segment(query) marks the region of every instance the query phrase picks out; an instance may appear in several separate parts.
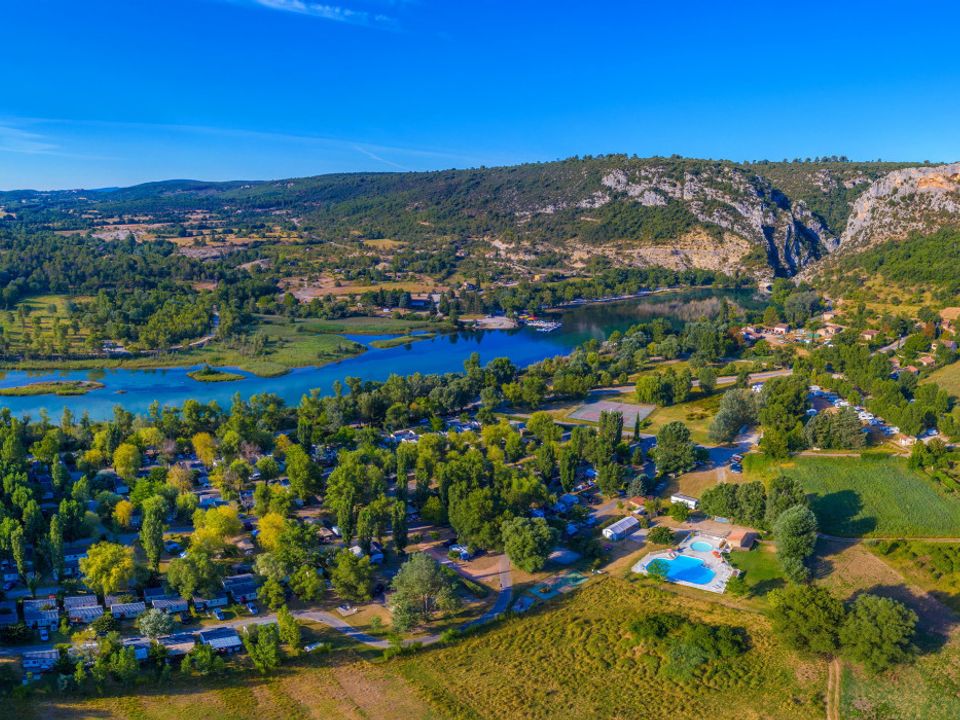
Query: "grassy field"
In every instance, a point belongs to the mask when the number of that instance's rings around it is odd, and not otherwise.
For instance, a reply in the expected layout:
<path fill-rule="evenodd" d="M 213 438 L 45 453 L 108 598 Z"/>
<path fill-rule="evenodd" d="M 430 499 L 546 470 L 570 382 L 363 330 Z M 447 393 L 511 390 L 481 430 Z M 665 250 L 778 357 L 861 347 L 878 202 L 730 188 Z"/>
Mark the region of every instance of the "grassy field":
<path fill-rule="evenodd" d="M 960 649 L 956 640 L 952 640 L 948 646 L 938 653 L 922 655 L 914 664 L 900 667 L 896 671 L 879 676 L 872 676 L 849 666 L 845 667 L 842 680 L 840 716 L 846 720 L 954 720 L 960 716 Z"/>
<path fill-rule="evenodd" d="M 935 382 L 953 397 L 960 397 L 960 363 L 953 363 L 937 370 L 930 374 L 923 382 Z"/>
<path fill-rule="evenodd" d="M 449 716 L 467 718 L 731 718 L 820 718 L 824 714 L 820 695 L 826 683 L 823 665 L 801 661 L 774 640 L 764 617 L 610 577 L 588 586 L 565 601 L 523 618 L 513 619 L 452 646 L 433 650 L 399 661 L 399 671 Z M 694 681 L 677 684 L 657 671 L 663 659 L 651 648 L 637 647 L 625 630 L 632 619 L 657 611 L 675 611 L 710 622 L 744 627 L 751 638 L 751 649 L 734 663 L 708 669 Z"/>
<path fill-rule="evenodd" d="M 681 421 L 689 428 L 693 440 L 698 443 L 705 444 L 714 444 L 709 439 L 708 434 L 709 426 L 719 408 L 722 392 L 718 392 L 706 397 L 702 396 L 698 389 L 694 389 L 691 400 L 684 403 L 666 407 L 658 407 L 643 423 L 642 432 L 654 434 L 666 424 L 676 421 Z"/>
<path fill-rule="evenodd" d="M 913 537 L 943 537 L 960 536 L 960 494 L 948 493 L 920 473 L 910 470 L 904 458 L 866 454 L 861 457 L 820 457 L 798 456 L 780 464 L 761 455 L 751 454 L 745 458 L 744 468 L 747 479 L 768 479 L 782 471 L 786 475 L 797 478 L 811 495 L 811 505 L 819 520 L 821 531 L 838 536 Z"/>
<path fill-rule="evenodd" d="M 88 299 L 80 297 L 72 297 L 64 295 L 43 295 L 21 300 L 12 311 L 0 311 L 0 326 L 5 337 L 16 347 L 22 347 L 26 327 L 33 335 L 39 327 L 40 336 L 49 340 L 53 339 L 54 318 L 58 318 L 61 324 L 69 326 L 68 304 L 71 300 L 78 301 Z M 86 352 L 86 333 L 82 330 L 76 334 L 71 331 L 67 334 L 71 352 Z M 24 323 L 19 318 L 19 309 L 24 310 Z"/>

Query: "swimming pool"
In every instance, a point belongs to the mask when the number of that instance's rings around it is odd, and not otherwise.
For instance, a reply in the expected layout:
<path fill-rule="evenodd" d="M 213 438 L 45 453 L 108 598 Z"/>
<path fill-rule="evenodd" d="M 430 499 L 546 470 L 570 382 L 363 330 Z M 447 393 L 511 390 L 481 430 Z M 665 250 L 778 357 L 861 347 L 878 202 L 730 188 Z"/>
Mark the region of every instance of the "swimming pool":
<path fill-rule="evenodd" d="M 714 549 L 713 545 L 708 542 L 702 540 L 698 540 L 691 543 L 690 547 L 694 550 L 700 552 L 709 552 Z"/>
<path fill-rule="evenodd" d="M 703 561 L 689 556 L 679 555 L 673 559 L 659 558 L 652 561 L 647 565 L 648 571 L 652 565 L 667 565 L 667 579 L 675 582 L 680 581 L 698 585 L 706 585 L 714 579 L 716 573 L 704 565 Z"/>

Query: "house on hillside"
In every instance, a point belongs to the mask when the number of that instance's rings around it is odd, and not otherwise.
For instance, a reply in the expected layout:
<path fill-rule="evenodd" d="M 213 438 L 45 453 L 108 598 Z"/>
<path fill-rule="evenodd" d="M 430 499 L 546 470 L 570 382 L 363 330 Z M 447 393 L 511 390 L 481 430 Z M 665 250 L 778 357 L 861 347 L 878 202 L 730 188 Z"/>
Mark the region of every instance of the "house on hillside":
<path fill-rule="evenodd" d="M 871 329 L 867 329 L 861 332 L 861 338 L 868 342 L 872 342 L 878 338 L 881 334 L 880 330 Z"/>
<path fill-rule="evenodd" d="M 790 329 L 789 324 L 785 323 L 779 323 L 774 325 L 772 329 L 773 334 L 778 335 L 785 335 L 789 333 Z"/>
<path fill-rule="evenodd" d="M 936 360 L 932 356 L 928 355 L 924 355 L 919 358 L 918 361 L 922 366 L 926 367 L 930 367 L 936 364 Z"/>
<path fill-rule="evenodd" d="M 956 330 L 960 325 L 957 320 L 960 320 L 960 307 L 948 307 L 940 310 L 941 328 L 949 332 L 956 332 Z"/>

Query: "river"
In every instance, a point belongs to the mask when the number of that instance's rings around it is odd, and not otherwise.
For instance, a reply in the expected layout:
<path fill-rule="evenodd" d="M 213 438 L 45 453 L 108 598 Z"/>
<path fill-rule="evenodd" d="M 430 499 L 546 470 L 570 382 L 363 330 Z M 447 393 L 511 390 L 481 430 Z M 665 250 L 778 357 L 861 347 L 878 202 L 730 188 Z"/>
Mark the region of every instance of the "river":
<path fill-rule="evenodd" d="M 370 342 L 392 336 L 347 336 L 369 347 L 363 354 L 323 366 L 298 368 L 282 376 L 263 378 L 229 367 L 245 377 L 240 381 L 217 383 L 201 383 L 186 376 L 194 367 L 155 369 L 122 369 L 54 371 L 7 371 L 0 379 L 0 388 L 53 380 L 96 380 L 105 386 L 81 396 L 43 396 L 3 397 L 0 406 L 9 407 L 16 416 L 28 415 L 36 420 L 43 408 L 56 420 L 67 407 L 78 417 L 87 412 L 94 421 L 110 418 L 117 404 L 134 413 L 143 414 L 155 400 L 164 405 L 179 405 L 191 398 L 206 402 L 215 401 L 227 409 L 235 392 L 247 397 L 260 393 L 274 393 L 293 405 L 313 388 L 330 393 L 334 382 L 351 376 L 380 382 L 392 374 L 459 372 L 470 354 L 477 351 L 483 364 L 503 355 L 520 368 L 550 357 L 567 353 L 590 338 L 604 339 L 609 333 L 658 316 L 692 319 L 715 312 L 720 294 L 744 306 L 753 306 L 749 293 L 696 290 L 654 295 L 631 300 L 579 306 L 561 311 L 562 328 L 546 334 L 530 328 L 446 334 L 383 350 L 368 346 Z"/>

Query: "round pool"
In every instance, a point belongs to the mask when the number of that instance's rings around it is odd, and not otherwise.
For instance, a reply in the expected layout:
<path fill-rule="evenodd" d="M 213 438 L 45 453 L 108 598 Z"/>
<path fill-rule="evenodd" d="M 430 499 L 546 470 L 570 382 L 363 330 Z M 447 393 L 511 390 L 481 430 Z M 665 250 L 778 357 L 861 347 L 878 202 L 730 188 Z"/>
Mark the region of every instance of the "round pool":
<path fill-rule="evenodd" d="M 692 543 L 690 547 L 694 550 L 700 552 L 710 552 L 715 548 L 712 544 L 706 541 L 701 540 L 697 540 Z"/>

